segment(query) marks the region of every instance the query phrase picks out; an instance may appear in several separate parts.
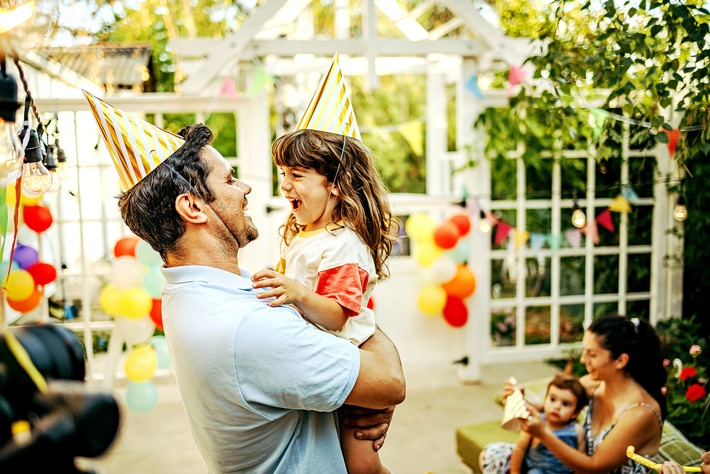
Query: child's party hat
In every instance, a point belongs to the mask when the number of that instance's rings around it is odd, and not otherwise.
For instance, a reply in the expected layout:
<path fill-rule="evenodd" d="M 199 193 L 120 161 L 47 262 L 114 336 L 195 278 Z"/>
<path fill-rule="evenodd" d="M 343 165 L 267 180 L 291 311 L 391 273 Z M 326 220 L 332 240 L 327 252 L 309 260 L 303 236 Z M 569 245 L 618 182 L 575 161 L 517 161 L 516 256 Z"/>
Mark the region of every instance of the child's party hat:
<path fill-rule="evenodd" d="M 504 407 L 504 412 L 501 424 L 502 427 L 507 430 L 516 431 L 521 429 L 521 420 L 526 420 L 530 417 L 530 413 L 527 408 L 521 391 L 516 388 L 506 399 Z"/>

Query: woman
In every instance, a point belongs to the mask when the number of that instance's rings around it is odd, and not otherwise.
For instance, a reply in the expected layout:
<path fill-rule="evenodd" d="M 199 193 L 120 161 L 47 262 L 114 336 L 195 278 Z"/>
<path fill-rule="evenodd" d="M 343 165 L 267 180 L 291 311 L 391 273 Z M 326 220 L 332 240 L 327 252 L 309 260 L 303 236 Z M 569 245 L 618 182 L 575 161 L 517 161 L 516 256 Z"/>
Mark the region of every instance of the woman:
<path fill-rule="evenodd" d="M 666 380 L 666 374 L 663 364 L 659 337 L 651 326 L 643 320 L 615 315 L 607 315 L 595 320 L 586 331 L 582 341 L 583 347 L 581 359 L 589 374 L 580 379 L 590 398 L 589 408 L 584 425 L 587 446 L 586 453 L 574 449 L 563 442 L 546 427 L 538 411 L 531 407 L 532 415 L 528 421 L 523 422 L 523 429 L 540 440 L 562 463 L 577 473 L 596 473 L 631 474 L 648 473 L 649 469 L 627 458 L 626 447 L 634 446 L 636 453 L 650 458 L 657 454 L 661 439 L 661 432 L 666 411 L 665 400 L 661 392 Z M 481 457 L 481 466 L 496 466 L 504 472 L 505 468 L 500 459 L 501 451 L 499 444 L 488 453 L 488 446 Z"/>

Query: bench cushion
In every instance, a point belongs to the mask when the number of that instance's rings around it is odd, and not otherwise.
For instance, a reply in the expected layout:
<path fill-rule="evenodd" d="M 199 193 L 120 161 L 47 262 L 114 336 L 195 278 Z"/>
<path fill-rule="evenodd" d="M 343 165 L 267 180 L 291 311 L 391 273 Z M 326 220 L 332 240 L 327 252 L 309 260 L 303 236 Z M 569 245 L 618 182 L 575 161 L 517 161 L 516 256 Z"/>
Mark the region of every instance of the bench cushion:
<path fill-rule="evenodd" d="M 457 451 L 463 462 L 474 470 L 474 472 L 480 472 L 478 465 L 478 459 L 481 452 L 486 445 L 495 442 L 502 442 L 516 443 L 519 433 L 510 431 L 503 430 L 500 425 L 500 420 L 491 421 L 460 427 L 456 430 L 456 439 Z"/>

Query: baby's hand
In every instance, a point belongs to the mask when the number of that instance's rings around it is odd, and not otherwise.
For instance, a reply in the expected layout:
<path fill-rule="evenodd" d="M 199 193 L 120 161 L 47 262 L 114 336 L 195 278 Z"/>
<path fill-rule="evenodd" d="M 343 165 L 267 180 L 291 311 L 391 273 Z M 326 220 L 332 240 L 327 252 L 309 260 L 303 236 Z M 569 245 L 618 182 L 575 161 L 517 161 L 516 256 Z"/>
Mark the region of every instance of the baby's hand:
<path fill-rule="evenodd" d="M 280 306 L 284 304 L 297 303 L 304 300 L 307 293 L 311 291 L 307 287 L 293 279 L 286 277 L 282 274 L 269 269 L 265 269 L 256 273 L 252 276 L 253 288 L 271 288 L 257 294 L 257 298 L 261 299 L 274 298 L 274 300 L 268 302 L 269 306 Z"/>

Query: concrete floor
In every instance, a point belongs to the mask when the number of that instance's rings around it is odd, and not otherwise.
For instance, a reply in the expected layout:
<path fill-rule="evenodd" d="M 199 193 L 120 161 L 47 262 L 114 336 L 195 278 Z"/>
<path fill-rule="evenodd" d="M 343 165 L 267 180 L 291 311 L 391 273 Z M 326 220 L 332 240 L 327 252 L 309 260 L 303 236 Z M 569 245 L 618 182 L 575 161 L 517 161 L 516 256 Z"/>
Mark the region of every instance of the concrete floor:
<path fill-rule="evenodd" d="M 392 473 L 415 474 L 467 474 L 471 472 L 459 459 L 456 453 L 455 438 L 456 426 L 497 419 L 503 414 L 501 408 L 493 402 L 493 397 L 501 388 L 504 380 L 513 374 L 519 381 L 554 374 L 554 368 L 542 363 L 504 364 L 483 368 L 483 383 L 464 385 L 458 381 L 456 367 L 447 363 L 427 365 L 404 366 L 408 387 L 406 400 L 397 410 L 384 447 L 380 452 L 383 463 Z M 125 409 L 125 387 L 117 387 L 114 392 L 123 409 L 123 424 L 116 441 L 111 449 L 102 458 L 77 460 L 82 469 L 94 469 L 100 474 L 161 474 L 206 473 L 205 465 L 192 438 L 174 379 L 166 377 L 158 382 L 159 402 L 155 410 L 147 414 L 137 414 Z"/>

